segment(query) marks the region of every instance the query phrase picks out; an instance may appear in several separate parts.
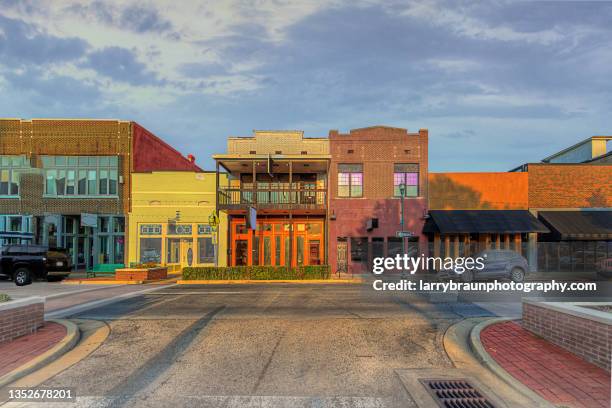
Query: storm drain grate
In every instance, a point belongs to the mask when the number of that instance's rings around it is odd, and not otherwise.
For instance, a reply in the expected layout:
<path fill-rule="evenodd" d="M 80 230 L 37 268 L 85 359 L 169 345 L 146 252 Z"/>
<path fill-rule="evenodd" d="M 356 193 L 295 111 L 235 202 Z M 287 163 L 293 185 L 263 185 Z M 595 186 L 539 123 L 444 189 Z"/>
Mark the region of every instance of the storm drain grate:
<path fill-rule="evenodd" d="M 419 381 L 423 384 L 439 406 L 445 408 L 495 408 L 495 405 L 491 402 L 477 389 L 466 380 L 464 379 L 451 380 L 445 379 L 422 379 Z"/>

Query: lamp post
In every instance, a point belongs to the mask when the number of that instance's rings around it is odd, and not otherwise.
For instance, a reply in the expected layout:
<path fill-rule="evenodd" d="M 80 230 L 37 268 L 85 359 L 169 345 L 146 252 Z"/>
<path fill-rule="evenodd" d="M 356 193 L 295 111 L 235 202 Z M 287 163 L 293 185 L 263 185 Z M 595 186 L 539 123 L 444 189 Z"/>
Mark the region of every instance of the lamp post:
<path fill-rule="evenodd" d="M 404 200 L 406 193 L 406 187 L 405 183 L 401 183 L 399 186 L 400 195 L 401 199 L 400 204 L 401 202 L 401 220 L 400 225 L 401 223 L 402 239 L 402 248 L 404 255 L 406 252 L 406 238 L 404 233 L 405 229 L 405 223 L 404 204 Z"/>

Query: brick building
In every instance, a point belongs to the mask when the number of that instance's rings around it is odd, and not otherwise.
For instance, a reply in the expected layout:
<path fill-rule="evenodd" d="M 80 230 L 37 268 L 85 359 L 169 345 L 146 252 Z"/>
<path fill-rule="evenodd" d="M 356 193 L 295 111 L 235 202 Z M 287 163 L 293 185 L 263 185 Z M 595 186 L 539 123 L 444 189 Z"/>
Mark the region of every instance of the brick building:
<path fill-rule="evenodd" d="M 532 270 L 537 269 L 537 255 L 536 251 L 537 233 L 548 232 L 546 227 L 528 212 L 528 174 L 513 172 L 493 172 L 489 173 L 432 173 L 429 178 L 430 190 L 429 202 L 430 216 L 423 231 L 428 235 L 431 248 L 430 252 L 435 256 L 450 257 L 472 256 L 481 250 L 492 249 L 509 249 L 520 253 L 528 259 Z"/>
<path fill-rule="evenodd" d="M 597 162 L 559 164 L 535 163 L 524 166 L 529 178 L 529 210 L 548 227 L 550 233 L 540 235 L 538 241 L 538 268 L 543 271 L 594 271 L 604 259 L 612 258 L 612 164 Z"/>
<path fill-rule="evenodd" d="M 0 243 L 15 242 L 31 242 L 68 248 L 76 269 L 90 269 L 99 264 L 124 264 L 126 257 L 127 224 L 126 214 L 130 211 L 131 174 L 135 171 L 174 170 L 200 170 L 196 166 L 167 144 L 134 122 L 118 120 L 62 119 L 0 119 Z"/>
<path fill-rule="evenodd" d="M 428 183 L 428 132 L 425 128 L 411 134 L 405 129 L 380 126 L 355 129 L 346 134 L 330 130 L 329 137 L 331 158 L 329 174 L 330 195 L 329 214 L 329 259 L 333 271 L 360 273 L 368 272 L 373 257 L 390 256 L 405 252 L 414 255 L 427 251 L 427 240 L 422 231 L 427 209 Z M 404 212 L 405 223 L 403 230 L 412 234 L 405 242 L 395 234 L 402 229 L 401 222 L 402 217 L 400 185 L 405 185 Z"/>
<path fill-rule="evenodd" d="M 327 263 L 327 176 L 329 165 L 329 144 L 327 138 L 304 138 L 302 131 L 255 131 L 253 137 L 232 137 L 228 139 L 227 153 L 215 155 L 217 176 L 217 211 L 227 214 L 229 229 L 227 241 L 228 261 L 229 265 L 318 265 Z M 220 170 L 228 173 L 227 183 L 220 183 Z"/>

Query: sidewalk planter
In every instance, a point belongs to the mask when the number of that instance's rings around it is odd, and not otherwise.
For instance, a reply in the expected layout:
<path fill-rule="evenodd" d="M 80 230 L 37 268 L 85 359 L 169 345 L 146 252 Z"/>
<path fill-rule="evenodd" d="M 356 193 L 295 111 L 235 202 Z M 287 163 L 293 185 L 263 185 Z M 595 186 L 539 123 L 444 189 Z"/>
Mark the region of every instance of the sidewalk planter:
<path fill-rule="evenodd" d="M 117 269 L 115 272 L 115 280 L 124 281 L 128 281 L 132 280 L 137 281 L 162 280 L 167 278 L 168 274 L 168 270 L 167 267 L 162 267 L 158 266 L 146 267 L 136 266 L 134 267 Z"/>
<path fill-rule="evenodd" d="M 0 303 L 0 343 L 10 341 L 18 337 L 36 332 L 44 323 L 44 298 L 36 296 Z"/>
<path fill-rule="evenodd" d="M 188 267 L 183 269 L 183 280 L 303 280 L 326 279 L 330 279 L 330 269 L 328 265 L 314 265 L 312 266 L 287 267 L 281 266 L 246 266 L 224 267 Z"/>
<path fill-rule="evenodd" d="M 612 302 L 540 302 L 528 299 L 523 299 L 523 317 L 522 324 L 524 328 L 537 335 L 610 372 L 611 366 L 612 328 L 612 313 L 607 311 L 612 306 Z"/>

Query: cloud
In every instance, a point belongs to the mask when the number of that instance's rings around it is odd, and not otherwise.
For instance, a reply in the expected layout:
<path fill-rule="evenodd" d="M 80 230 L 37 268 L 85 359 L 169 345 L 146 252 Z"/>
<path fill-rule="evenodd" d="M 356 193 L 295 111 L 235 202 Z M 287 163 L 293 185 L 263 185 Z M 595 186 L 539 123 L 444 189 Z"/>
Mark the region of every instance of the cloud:
<path fill-rule="evenodd" d="M 0 49 L 1 63 L 6 65 L 19 66 L 26 64 L 42 64 L 69 61 L 82 57 L 88 48 L 87 42 L 81 39 L 73 37 L 67 38 L 62 38 L 49 34 L 44 31 L 21 20 L 4 17 L 0 13 Z"/>
<path fill-rule="evenodd" d="M 228 134 L 249 135 L 252 128 L 303 128 L 308 136 L 325 136 L 330 128 L 349 129 L 380 123 L 413 129 L 430 128 L 430 165 L 437 170 L 507 169 L 522 161 L 537 159 L 589 135 L 610 133 L 609 113 L 612 109 L 611 63 L 612 4 L 600 2 L 422 2 L 322 0 L 195 1 L 173 3 L 159 0 L 133 1 L 36 0 L 4 1 L 0 16 L 0 84 L 4 97 L 16 103 L 0 105 L 1 110 L 23 117 L 45 113 L 61 116 L 83 115 L 86 108 L 99 115 L 135 119 L 160 134 L 182 150 L 193 152 L 204 164 L 211 153 L 222 151 Z"/>
<path fill-rule="evenodd" d="M 138 61 L 134 53 L 130 50 L 118 46 L 116 47 L 109 47 L 92 52 L 87 55 L 87 59 L 82 65 L 83 67 L 90 68 L 97 72 L 114 80 L 128 83 L 134 85 L 148 85 L 161 83 L 153 72 L 149 71 L 144 63 Z"/>
<path fill-rule="evenodd" d="M 100 1 L 94 1 L 87 4 L 78 3 L 69 5 L 65 9 L 66 11 L 87 19 L 92 19 L 106 25 L 112 26 L 140 33 L 145 33 L 149 32 L 160 33 L 172 30 L 173 26 L 170 21 L 160 16 L 158 10 L 152 6 L 146 7 L 140 4 L 126 5 L 114 5 L 108 2 Z"/>

